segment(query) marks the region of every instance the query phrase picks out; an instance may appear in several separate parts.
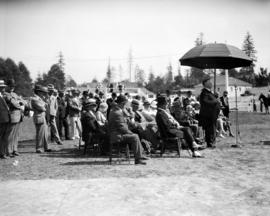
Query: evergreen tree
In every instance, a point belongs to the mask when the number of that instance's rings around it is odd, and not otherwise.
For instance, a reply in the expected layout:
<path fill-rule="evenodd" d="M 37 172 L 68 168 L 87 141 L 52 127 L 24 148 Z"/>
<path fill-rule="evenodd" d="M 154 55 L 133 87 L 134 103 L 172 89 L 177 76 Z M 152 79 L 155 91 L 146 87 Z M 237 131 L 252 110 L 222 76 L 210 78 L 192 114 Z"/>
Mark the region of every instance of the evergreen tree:
<path fill-rule="evenodd" d="M 46 80 L 47 84 L 53 84 L 56 89 L 61 90 L 59 89 L 64 89 L 65 85 L 65 75 L 63 71 L 58 64 L 53 64 L 55 65 L 52 65 L 47 75 L 45 74 L 46 75 L 42 78 Z"/>
<path fill-rule="evenodd" d="M 138 84 L 139 86 L 143 86 L 145 82 L 145 74 L 143 69 L 142 69 L 137 65 L 136 64 L 135 71 L 135 80 Z"/>
<path fill-rule="evenodd" d="M 12 75 L 11 71 L 7 68 L 5 60 L 2 58 L 0 58 L 0 79 L 3 80 L 7 80 L 9 76 L 10 79 L 12 76 Z"/>
<path fill-rule="evenodd" d="M 255 63 L 257 60 L 256 54 L 257 52 L 255 48 L 254 41 L 250 33 L 248 31 L 244 39 L 242 49 L 246 54 L 248 56 L 253 60 L 251 61 L 253 61 L 251 66 L 242 68 L 240 70 L 240 78 L 244 80 L 253 84 L 254 84 L 255 78 L 254 70 L 255 66 Z"/>
<path fill-rule="evenodd" d="M 167 67 L 166 82 L 167 85 L 171 85 L 173 81 L 173 69 L 171 63 L 169 63 L 169 65 Z"/>
<path fill-rule="evenodd" d="M 68 87 L 77 87 L 77 84 L 75 80 L 69 75 L 68 75 L 66 79 L 66 83 L 65 86 Z"/>
<path fill-rule="evenodd" d="M 110 58 L 109 60 L 106 74 L 106 78 L 107 78 L 109 84 L 112 80 L 112 73 L 110 63 Z"/>
<path fill-rule="evenodd" d="M 21 73 L 20 74 L 20 78 L 19 80 L 17 79 L 16 89 L 18 93 L 24 96 L 28 96 L 32 95 L 32 80 L 30 76 L 30 73 L 26 66 L 22 63 L 24 62 L 19 62 L 18 67 Z"/>

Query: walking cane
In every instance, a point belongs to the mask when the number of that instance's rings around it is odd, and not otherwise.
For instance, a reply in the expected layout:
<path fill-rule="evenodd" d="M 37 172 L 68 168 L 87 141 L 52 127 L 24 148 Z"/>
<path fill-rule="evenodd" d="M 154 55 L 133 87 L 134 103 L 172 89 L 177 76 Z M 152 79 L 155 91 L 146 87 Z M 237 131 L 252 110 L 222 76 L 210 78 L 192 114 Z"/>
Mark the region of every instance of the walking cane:
<path fill-rule="evenodd" d="M 242 147 L 238 144 L 238 138 L 240 135 L 239 125 L 238 116 L 238 110 L 237 95 L 237 85 L 233 86 L 235 87 L 235 99 L 236 113 L 235 118 L 236 122 L 235 135 L 235 144 L 232 144 L 231 147 L 238 148 Z"/>

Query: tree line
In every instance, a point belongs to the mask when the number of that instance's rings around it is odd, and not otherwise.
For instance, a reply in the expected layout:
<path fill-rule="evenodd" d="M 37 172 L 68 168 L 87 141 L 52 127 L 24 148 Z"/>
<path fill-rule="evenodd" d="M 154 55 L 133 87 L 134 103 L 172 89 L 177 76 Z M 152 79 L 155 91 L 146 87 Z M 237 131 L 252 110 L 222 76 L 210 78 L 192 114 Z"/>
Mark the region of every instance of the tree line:
<path fill-rule="evenodd" d="M 34 84 L 40 84 L 46 86 L 49 84 L 53 84 L 57 90 L 62 90 L 67 87 L 75 87 L 78 85 L 73 78 L 69 76 L 64 73 L 64 65 L 62 53 L 59 57 L 58 63 L 54 64 L 50 67 L 49 71 L 38 75 L 37 79 L 34 82 L 30 76 L 30 72 L 23 62 L 20 61 L 17 65 L 14 60 L 10 58 L 5 59 L 0 57 L 0 79 L 6 81 L 10 79 L 14 79 L 16 84 L 15 92 L 22 96 L 27 97 L 31 96 L 34 93 L 32 92 Z"/>

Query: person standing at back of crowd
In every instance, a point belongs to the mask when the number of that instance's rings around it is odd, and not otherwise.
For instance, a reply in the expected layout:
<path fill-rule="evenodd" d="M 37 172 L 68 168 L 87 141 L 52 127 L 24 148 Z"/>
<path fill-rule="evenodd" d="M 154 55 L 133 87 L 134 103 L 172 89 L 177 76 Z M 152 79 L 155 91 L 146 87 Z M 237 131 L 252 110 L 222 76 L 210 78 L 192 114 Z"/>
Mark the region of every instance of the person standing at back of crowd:
<path fill-rule="evenodd" d="M 228 118 L 229 118 L 230 109 L 229 108 L 229 102 L 228 93 L 229 92 L 225 91 L 224 90 L 223 95 L 224 96 L 220 97 L 220 103 L 221 101 L 223 115 Z"/>
<path fill-rule="evenodd" d="M 9 108 L 9 112 L 10 120 L 8 125 L 7 134 L 8 150 L 8 154 L 10 157 L 19 156 L 18 149 L 18 143 L 20 128 L 20 123 L 22 122 L 23 118 L 23 114 L 25 103 L 14 91 L 15 87 L 15 80 L 11 79 L 6 82 L 7 86 L 6 90 L 4 94 L 4 97 Z"/>
<path fill-rule="evenodd" d="M 8 153 L 8 149 L 7 134 L 7 130 L 9 122 L 9 108 L 5 100 L 3 95 L 5 92 L 6 85 L 5 84 L 3 80 L 0 80 L 0 158 L 3 159 L 7 159 Z"/>
<path fill-rule="evenodd" d="M 47 88 L 39 85 L 36 85 L 34 89 L 34 95 L 31 99 L 31 105 L 33 112 L 34 110 L 33 120 L 35 125 L 36 131 L 36 153 L 42 153 L 42 149 L 43 147 L 45 152 L 49 152 L 52 150 L 48 148 L 48 127 L 46 118 L 47 104 L 46 105 L 47 100 L 47 96 L 48 92 Z"/>
<path fill-rule="evenodd" d="M 52 140 L 53 140 L 59 145 L 63 145 L 60 138 L 56 124 L 56 119 L 58 108 L 58 103 L 57 98 L 54 94 L 54 92 L 55 90 L 53 85 L 51 84 L 49 84 L 48 87 L 48 96 L 49 94 L 48 101 L 48 108 L 47 112 L 49 113 L 49 123 L 51 132 L 51 136 Z"/>
<path fill-rule="evenodd" d="M 65 137 L 66 140 L 68 140 L 70 139 L 69 132 L 68 115 L 67 108 L 67 104 L 66 97 L 69 97 L 64 94 L 64 91 L 59 91 L 58 102 L 58 109 L 59 119 L 58 130 L 60 138 Z M 64 126 L 65 136 L 63 136 L 63 132 L 62 130 Z"/>
<path fill-rule="evenodd" d="M 114 92 L 111 93 L 111 98 L 109 98 L 106 100 L 107 106 L 108 104 L 107 115 L 107 119 L 108 119 L 111 108 L 113 108 L 116 104 L 115 99 L 116 101 L 117 96 L 118 95 Z"/>
<path fill-rule="evenodd" d="M 205 131 L 205 140 L 207 144 L 207 147 L 211 148 L 215 148 L 216 134 L 216 128 L 217 120 L 220 110 L 220 103 L 218 99 L 211 90 L 212 88 L 212 84 L 210 81 L 210 77 L 205 79 L 202 81 L 203 87 L 202 91 L 200 95 L 200 105 L 201 103 L 199 118 L 199 122 Z"/>
<path fill-rule="evenodd" d="M 72 95 L 68 101 L 69 113 L 70 118 L 71 134 L 71 139 L 73 140 L 77 138 L 78 139 L 80 139 L 82 134 L 82 130 L 80 118 L 81 106 L 79 99 L 79 94 L 80 94 L 79 90 L 73 89 L 72 91 Z"/>

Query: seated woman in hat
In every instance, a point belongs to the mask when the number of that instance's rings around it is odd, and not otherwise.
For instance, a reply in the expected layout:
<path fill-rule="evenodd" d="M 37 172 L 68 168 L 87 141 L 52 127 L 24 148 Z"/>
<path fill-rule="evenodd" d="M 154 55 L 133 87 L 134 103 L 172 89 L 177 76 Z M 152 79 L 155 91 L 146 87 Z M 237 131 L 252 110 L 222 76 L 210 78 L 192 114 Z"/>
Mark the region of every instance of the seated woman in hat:
<path fill-rule="evenodd" d="M 83 111 L 81 116 L 82 130 L 82 140 L 87 144 L 92 141 L 91 140 L 92 135 L 94 134 L 98 136 L 101 142 L 99 143 L 101 151 L 101 154 L 108 152 L 107 138 L 107 132 L 106 125 L 100 125 L 96 117 L 96 109 L 97 105 L 95 99 L 88 99 L 84 104 L 84 106 Z"/>

